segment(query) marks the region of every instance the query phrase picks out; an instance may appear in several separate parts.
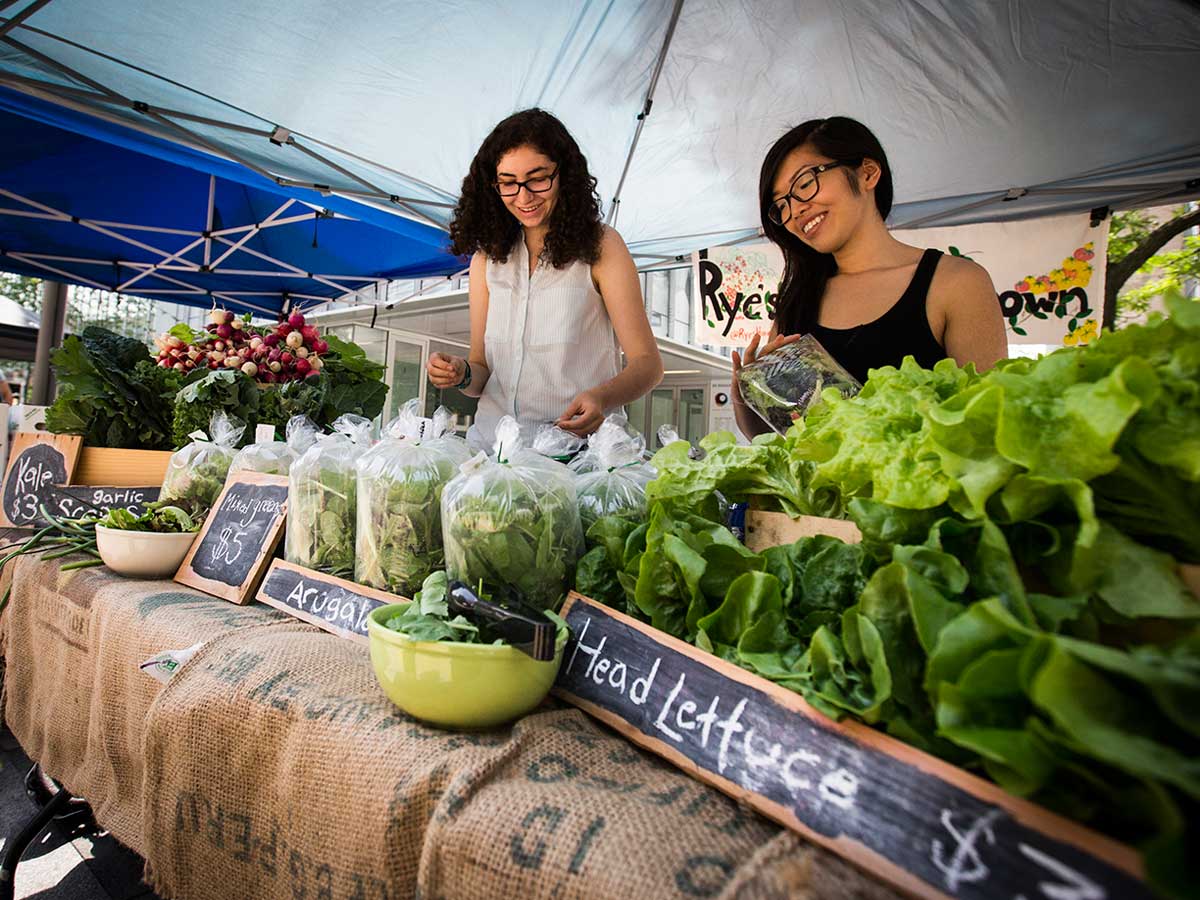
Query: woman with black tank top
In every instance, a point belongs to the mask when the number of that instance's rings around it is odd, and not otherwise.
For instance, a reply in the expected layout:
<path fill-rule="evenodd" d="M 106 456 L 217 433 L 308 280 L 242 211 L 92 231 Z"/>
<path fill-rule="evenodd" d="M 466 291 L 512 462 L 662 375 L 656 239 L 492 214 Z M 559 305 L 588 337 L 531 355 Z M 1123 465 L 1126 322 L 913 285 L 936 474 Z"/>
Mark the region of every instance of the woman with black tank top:
<path fill-rule="evenodd" d="M 775 325 L 764 347 L 756 336 L 742 353 L 733 352 L 733 396 L 739 428 L 748 436 L 766 432 L 769 427 L 743 404 L 736 375 L 740 367 L 804 334 L 811 333 L 854 377 L 866 383 L 870 368 L 899 365 L 908 354 L 926 368 L 949 356 L 961 365 L 972 363 L 982 372 L 1007 355 L 1004 321 L 987 271 L 971 261 L 907 245 L 893 238 L 884 223 L 892 207 L 892 174 L 880 142 L 864 125 L 848 117 L 811 120 L 788 131 L 768 152 L 760 173 L 759 196 L 764 233 L 784 252 L 785 269 L 776 303 Z"/>

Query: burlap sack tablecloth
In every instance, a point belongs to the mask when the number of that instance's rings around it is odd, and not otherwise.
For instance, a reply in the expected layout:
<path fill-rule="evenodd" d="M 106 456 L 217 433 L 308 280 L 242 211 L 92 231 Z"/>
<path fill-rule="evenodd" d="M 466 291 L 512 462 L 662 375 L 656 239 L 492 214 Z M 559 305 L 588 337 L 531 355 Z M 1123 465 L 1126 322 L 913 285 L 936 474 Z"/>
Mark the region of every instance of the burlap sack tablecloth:
<path fill-rule="evenodd" d="M 577 710 L 552 703 L 509 728 L 474 735 L 446 732 L 417 723 L 390 705 L 374 680 L 366 648 L 321 632 L 262 605 L 238 607 L 168 582 L 127 582 L 100 568 L 60 574 L 55 564 L 22 559 L 15 565 L 13 598 L 4 617 L 5 719 L 27 752 L 74 792 L 90 800 L 101 823 L 147 859 L 147 878 L 163 896 L 186 900 L 307 900 L 424 898 L 610 898 L 703 897 L 748 898 L 892 897 L 892 892 L 822 849 L 807 844 L 598 725 Z M 165 687 L 136 669 L 157 651 L 204 645 Z"/>

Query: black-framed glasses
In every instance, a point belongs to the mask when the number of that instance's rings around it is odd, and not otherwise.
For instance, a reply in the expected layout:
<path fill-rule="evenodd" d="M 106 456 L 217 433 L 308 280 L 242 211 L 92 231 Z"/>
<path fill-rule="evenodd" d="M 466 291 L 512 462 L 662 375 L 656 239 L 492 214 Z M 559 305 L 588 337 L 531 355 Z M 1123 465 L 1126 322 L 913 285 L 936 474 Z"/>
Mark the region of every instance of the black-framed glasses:
<path fill-rule="evenodd" d="M 498 194 L 505 197 L 518 195 L 522 187 L 533 193 L 542 193 L 551 189 L 554 180 L 558 173 L 557 167 L 550 175 L 544 175 L 522 181 L 493 182 Z"/>
<path fill-rule="evenodd" d="M 810 201 L 816 197 L 820 189 L 819 175 L 838 166 L 858 166 L 862 160 L 851 160 L 843 159 L 815 166 L 801 171 L 793 179 L 785 195 L 773 201 L 767 212 L 768 220 L 777 225 L 785 225 L 792 217 L 792 200 L 803 203 Z"/>

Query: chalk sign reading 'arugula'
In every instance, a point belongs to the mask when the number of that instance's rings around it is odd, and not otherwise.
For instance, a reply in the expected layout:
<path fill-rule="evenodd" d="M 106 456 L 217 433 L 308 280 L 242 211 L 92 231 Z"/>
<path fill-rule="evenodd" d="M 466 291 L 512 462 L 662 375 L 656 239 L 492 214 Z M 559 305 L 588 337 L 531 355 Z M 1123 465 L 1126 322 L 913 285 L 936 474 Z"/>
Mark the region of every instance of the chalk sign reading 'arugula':
<path fill-rule="evenodd" d="M 248 602 L 268 560 L 275 551 L 281 537 L 286 514 L 288 489 L 286 477 L 240 471 L 228 481 L 205 522 L 203 529 L 177 574 L 176 580 L 238 603 Z"/>
<path fill-rule="evenodd" d="M 403 598 L 281 560 L 274 560 L 257 595 L 258 600 L 337 635 L 364 643 L 368 641 L 367 617 L 375 609 L 385 604 L 403 602 Z"/>
<path fill-rule="evenodd" d="M 1150 900 L 1151 892 L 1138 877 L 1140 861 L 1135 851 L 1037 807 L 967 773 L 858 723 L 835 723 L 811 708 L 797 695 L 581 596 L 573 594 L 562 612 L 573 632 L 556 685 L 556 692 L 637 742 L 759 811 L 917 896 L 998 900 Z"/>

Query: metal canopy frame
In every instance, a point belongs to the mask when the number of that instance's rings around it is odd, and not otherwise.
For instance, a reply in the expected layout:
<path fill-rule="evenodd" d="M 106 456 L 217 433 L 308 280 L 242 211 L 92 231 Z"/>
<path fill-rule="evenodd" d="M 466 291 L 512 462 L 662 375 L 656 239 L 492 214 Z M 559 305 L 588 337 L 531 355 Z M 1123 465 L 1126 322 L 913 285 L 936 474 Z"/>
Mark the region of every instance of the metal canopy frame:
<path fill-rule="evenodd" d="M 0 207 L 0 216 L 22 217 L 53 221 L 88 229 L 161 258 L 154 262 L 126 259 L 75 257 L 43 253 L 0 251 L 6 256 L 69 281 L 119 293 L 128 291 L 149 277 L 175 287 L 137 287 L 134 293 L 151 298 L 170 299 L 184 295 L 199 297 L 208 296 L 271 316 L 280 312 L 250 298 L 279 297 L 285 300 L 330 302 L 351 295 L 364 298 L 379 285 L 386 285 L 390 279 L 355 275 L 311 273 L 246 245 L 263 230 L 311 223 L 328 213 L 291 197 L 260 221 L 212 230 L 216 177 L 210 175 L 205 220 L 210 227 L 204 232 L 131 223 L 82 219 L 0 186 L 0 197 L 24 206 Z M 209 290 L 166 274 L 171 272 L 270 278 L 295 277 L 340 292 L 336 295 L 288 291 Z M 132 270 L 136 273 L 115 286 L 103 284 L 80 273 L 93 265 L 109 269 L 115 266 Z M 153 235 L 194 238 L 181 249 L 169 249 L 149 243 Z M 272 265 L 275 269 L 234 267 L 239 253 Z M 307 207 L 313 211 L 284 216 L 295 206 Z M 147 236 L 142 241 L 123 232 L 134 231 Z M 203 261 L 193 261 L 187 256 L 199 250 Z"/>

